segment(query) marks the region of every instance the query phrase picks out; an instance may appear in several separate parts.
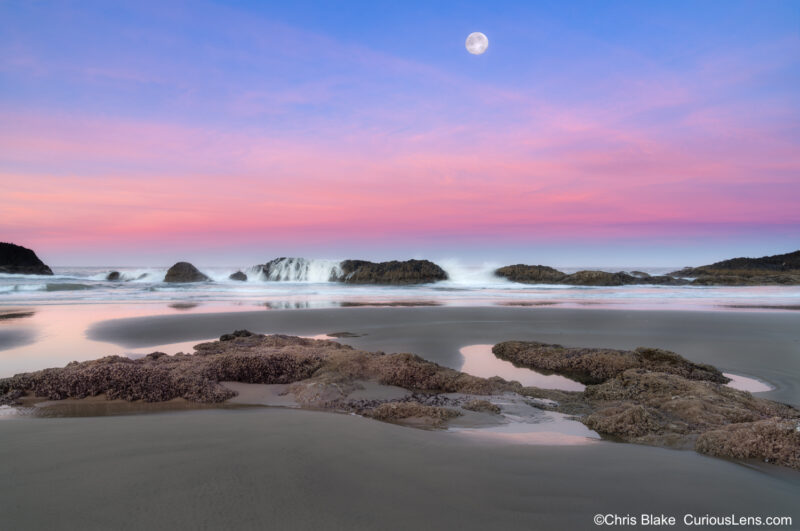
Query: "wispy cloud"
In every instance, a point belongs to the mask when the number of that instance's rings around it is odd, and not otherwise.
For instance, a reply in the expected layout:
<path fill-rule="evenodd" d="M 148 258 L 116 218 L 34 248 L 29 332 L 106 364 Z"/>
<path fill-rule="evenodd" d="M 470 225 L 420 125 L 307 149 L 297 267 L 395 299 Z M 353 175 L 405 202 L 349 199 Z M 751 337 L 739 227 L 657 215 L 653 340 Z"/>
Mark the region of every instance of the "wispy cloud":
<path fill-rule="evenodd" d="M 194 18 L 175 8 L 147 27 L 118 20 L 98 22 L 96 40 L 76 41 L 68 62 L 57 47 L 17 33 L 0 41 L 0 77 L 12 89 L 0 104 L 0 230 L 6 238 L 63 247 L 98 244 L 168 245 L 170 241 L 196 241 L 213 248 L 234 241 L 267 243 L 332 238 L 354 242 L 387 239 L 439 242 L 441 238 L 528 241 L 545 238 L 658 237 L 683 233 L 800 226 L 800 128 L 800 106 L 773 78 L 797 75 L 797 38 L 782 38 L 743 55 L 711 53 L 677 65 L 659 63 L 626 48 L 609 47 L 613 58 L 625 57 L 625 67 L 592 81 L 566 67 L 540 84 L 500 75 L 475 78 L 451 65 L 402 56 L 216 5 Z M 111 35 L 120 35 L 116 52 L 96 48 Z M 131 18 L 151 16 L 152 7 L 133 8 Z M 192 26 L 181 33 L 172 30 L 191 20 Z"/>

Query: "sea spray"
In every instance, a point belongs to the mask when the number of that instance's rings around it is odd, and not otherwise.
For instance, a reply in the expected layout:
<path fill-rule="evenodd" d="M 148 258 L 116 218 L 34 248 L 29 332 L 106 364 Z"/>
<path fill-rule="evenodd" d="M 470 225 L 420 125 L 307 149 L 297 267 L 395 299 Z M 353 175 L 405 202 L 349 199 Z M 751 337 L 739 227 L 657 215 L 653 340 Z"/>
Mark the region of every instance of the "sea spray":
<path fill-rule="evenodd" d="M 495 275 L 494 272 L 500 265 L 495 263 L 484 263 L 480 265 L 467 265 L 456 259 L 444 259 L 436 261 L 447 273 L 450 284 L 454 284 L 465 287 L 484 287 L 490 285 L 505 284 L 509 282 Z"/>
<path fill-rule="evenodd" d="M 317 283 L 330 282 L 342 276 L 341 262 L 332 260 L 296 258 L 281 257 L 273 260 L 265 264 L 251 268 L 251 272 L 259 274 L 261 279 L 269 281 L 308 282 Z"/>

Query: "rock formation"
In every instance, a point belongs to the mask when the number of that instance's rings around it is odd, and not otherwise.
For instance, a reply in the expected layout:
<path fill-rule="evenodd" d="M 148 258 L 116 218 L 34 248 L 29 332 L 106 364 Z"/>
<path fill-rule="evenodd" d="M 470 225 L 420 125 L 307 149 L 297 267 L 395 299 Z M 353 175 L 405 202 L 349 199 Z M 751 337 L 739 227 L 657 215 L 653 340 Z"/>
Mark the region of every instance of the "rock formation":
<path fill-rule="evenodd" d="M 281 257 L 255 267 L 267 280 L 284 281 L 290 280 L 297 281 L 338 282 L 356 284 L 374 284 L 397 285 L 429 283 L 448 279 L 447 274 L 440 266 L 427 260 L 414 260 L 382 262 L 378 263 L 360 260 L 346 260 L 341 262 L 308 260 L 300 258 Z"/>
<path fill-rule="evenodd" d="M 241 271 L 237 271 L 229 276 L 230 281 L 231 280 L 238 281 L 247 281 L 248 279 L 247 275 L 243 272 Z"/>
<path fill-rule="evenodd" d="M 633 274 L 622 272 L 615 273 L 595 270 L 585 270 L 571 274 L 567 274 L 548 266 L 518 264 L 500 268 L 495 271 L 495 275 L 515 282 L 537 284 L 561 284 L 587 286 L 614 286 L 643 284 L 660 285 L 682 285 L 689 284 L 688 280 L 666 276 L 653 276 L 640 272 Z"/>
<path fill-rule="evenodd" d="M 108 281 L 114 281 L 112 282 L 120 281 L 121 277 L 121 276 L 119 271 L 110 271 L 106 277 L 107 282 Z"/>
<path fill-rule="evenodd" d="M 179 354 L 172 356 L 156 352 L 139 359 L 111 356 L 87 362 L 73 362 L 62 368 L 47 369 L 0 380 L 0 395 L 15 390 L 29 391 L 48 399 L 81 398 L 105 393 L 108 397 L 130 400 L 159 401 L 180 397 L 200 402 L 221 402 L 234 394 L 219 386 L 220 380 L 253 383 L 291 383 L 313 378 L 316 384 L 336 382 L 340 384 L 357 379 L 369 380 L 420 392 L 477 394 L 482 395 L 522 388 L 521 386 L 499 379 L 483 379 L 441 366 L 414 355 L 405 353 L 389 355 L 360 351 L 333 341 L 308 339 L 288 336 L 254 334 L 244 329 L 221 336 L 220 340 L 195 345 L 195 355 Z"/>
<path fill-rule="evenodd" d="M 501 408 L 495 404 L 487 400 L 483 399 L 475 399 L 468 402 L 462 406 L 464 410 L 465 409 L 470 411 L 491 413 L 494 414 L 501 414 Z"/>
<path fill-rule="evenodd" d="M 517 264 L 500 268 L 495 271 L 496 275 L 515 282 L 526 283 L 540 283 L 544 284 L 559 283 L 568 275 L 551 267 L 540 265 L 533 265 Z"/>
<path fill-rule="evenodd" d="M 700 267 L 689 267 L 673 272 L 668 275 L 652 276 L 639 270 L 629 273 L 590 270 L 567 274 L 547 266 L 517 264 L 500 268 L 495 271 L 495 275 L 516 282 L 538 284 L 559 284 L 589 286 L 665 285 L 800 285 L 800 250 L 790 253 L 759 258 L 735 258 Z"/>
<path fill-rule="evenodd" d="M 705 380 L 720 383 L 726 383 L 731 381 L 713 366 L 694 363 L 673 352 L 659 349 L 640 347 L 633 351 L 623 350 L 591 348 L 569 348 L 559 345 L 534 342 L 508 341 L 495 345 L 492 350 L 495 356 L 521 367 L 561 374 L 585 384 L 597 384 L 619 375 L 629 369 L 643 369 L 651 371 L 674 374 L 693 380 Z"/>
<path fill-rule="evenodd" d="M 658 349 L 642 348 L 631 351 L 606 349 L 570 348 L 533 342 L 515 342 L 498 343 L 493 349 L 496 355 L 520 366 L 549 371 L 589 383 L 582 396 L 587 410 L 581 420 L 590 428 L 603 435 L 630 442 L 681 448 L 692 447 L 699 452 L 730 458 L 752 458 L 800 469 L 800 411 L 786 405 L 754 397 L 750 394 L 723 385 L 729 380 L 713 367 L 693 363 L 674 353 Z"/>
<path fill-rule="evenodd" d="M 398 422 L 410 419 L 419 419 L 418 424 L 433 427 L 442 427 L 447 420 L 463 415 L 459 411 L 449 408 L 421 404 L 417 402 L 407 402 L 392 402 L 384 403 L 374 408 L 364 411 L 364 416 L 387 422 Z"/>
<path fill-rule="evenodd" d="M 51 268 L 44 264 L 37 256 L 33 250 L 17 245 L 10 243 L 0 242 L 0 273 L 36 275 L 53 275 Z"/>
<path fill-rule="evenodd" d="M 203 274 L 193 265 L 187 262 L 178 262 L 168 269 L 163 282 L 184 283 L 208 281 L 211 279 Z"/>
<path fill-rule="evenodd" d="M 340 265 L 342 272 L 336 280 L 341 282 L 357 284 L 410 284 L 429 283 L 448 279 L 447 274 L 440 266 L 427 260 L 415 260 L 382 262 L 378 263 L 360 260 L 345 260 Z"/>
<path fill-rule="evenodd" d="M 469 401 L 470 396 L 524 390 L 520 384 L 496 378 L 484 379 L 443 367 L 410 354 L 385 354 L 360 351 L 336 342 L 275 335 L 266 336 L 240 329 L 215 341 L 196 345 L 194 355 L 180 353 L 172 356 L 157 352 L 135 360 L 120 356 L 111 356 L 87 362 L 72 362 L 65 367 L 20 374 L 0 380 L 0 403 L 12 403 L 25 392 L 52 400 L 89 397 L 103 394 L 109 399 L 139 400 L 157 402 L 178 398 L 207 403 L 223 402 L 237 394 L 219 383 L 226 381 L 271 384 L 292 384 L 290 391 L 299 403 L 307 407 L 350 411 L 383 420 L 438 427 L 449 418 L 459 415 L 457 411 L 442 411 L 443 404 L 459 404 L 459 400 L 435 398 L 444 393 L 464 393 L 463 403 Z M 404 400 L 373 400 L 366 403 L 348 400 L 348 394 L 357 389 L 361 380 L 412 390 Z"/>
<path fill-rule="evenodd" d="M 532 342 L 509 342 L 496 345 L 494 351 L 519 365 L 548 370 L 590 382 L 584 392 L 564 392 L 527 387 L 495 377 L 481 378 L 443 367 L 412 354 L 388 354 L 362 351 L 331 341 L 276 335 L 260 335 L 242 329 L 213 341 L 196 345 L 194 355 L 180 353 L 173 356 L 155 352 L 139 359 L 115 356 L 0 379 L 0 404 L 14 404 L 31 394 L 53 400 L 104 395 L 110 399 L 165 401 L 178 398 L 207 403 L 224 402 L 237 394 L 222 382 L 287 384 L 286 391 L 302 407 L 352 412 L 375 419 L 428 428 L 443 427 L 451 419 L 470 411 L 494 414 L 502 412 L 490 398 L 505 393 L 539 407 L 577 416 L 584 424 L 603 435 L 628 442 L 693 449 L 711 455 L 739 459 L 752 458 L 800 469 L 800 410 L 724 386 L 726 379 L 715 367 L 693 363 L 670 351 L 642 348 L 631 351 L 607 349 L 577 349 Z M 390 386 L 391 394 L 352 395 L 367 384 Z"/>

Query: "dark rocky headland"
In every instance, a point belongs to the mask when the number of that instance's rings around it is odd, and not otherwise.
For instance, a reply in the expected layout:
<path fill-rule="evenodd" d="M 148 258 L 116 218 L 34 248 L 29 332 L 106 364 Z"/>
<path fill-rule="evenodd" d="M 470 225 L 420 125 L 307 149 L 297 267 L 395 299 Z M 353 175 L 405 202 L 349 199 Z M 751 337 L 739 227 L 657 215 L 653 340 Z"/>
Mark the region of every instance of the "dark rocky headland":
<path fill-rule="evenodd" d="M 588 270 L 568 274 L 548 266 L 519 264 L 502 267 L 495 271 L 495 275 L 516 282 L 538 284 L 559 284 L 589 286 L 665 285 L 800 285 L 800 250 L 791 253 L 757 258 L 736 258 L 698 267 L 689 267 L 664 275 L 654 276 L 638 271 L 630 272 L 611 272 Z"/>
<path fill-rule="evenodd" d="M 51 268 L 42 262 L 38 257 L 33 250 L 12 243 L 0 242 L 0 273 L 36 275 L 53 275 Z"/>
<path fill-rule="evenodd" d="M 791 253 L 753 258 L 735 258 L 699 267 L 688 267 L 669 274 L 674 276 L 694 278 L 693 284 L 702 285 L 795 285 L 800 284 L 800 250 Z"/>

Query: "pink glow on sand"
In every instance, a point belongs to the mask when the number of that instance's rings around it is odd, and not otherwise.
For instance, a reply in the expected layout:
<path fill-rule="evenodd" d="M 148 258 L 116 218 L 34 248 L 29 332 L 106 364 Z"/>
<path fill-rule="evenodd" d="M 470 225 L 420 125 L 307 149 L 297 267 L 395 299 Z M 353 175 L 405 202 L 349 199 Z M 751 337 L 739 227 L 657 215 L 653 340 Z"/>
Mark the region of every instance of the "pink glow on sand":
<path fill-rule="evenodd" d="M 509 381 L 518 381 L 524 386 L 530 386 L 548 389 L 557 389 L 567 391 L 583 391 L 585 386 L 573 380 L 554 374 L 547 375 L 522 367 L 517 367 L 508 361 L 497 358 L 492 351 L 493 345 L 485 344 L 480 344 L 462 347 L 460 352 L 465 361 L 459 371 L 476 376 L 487 378 L 498 376 Z"/>

